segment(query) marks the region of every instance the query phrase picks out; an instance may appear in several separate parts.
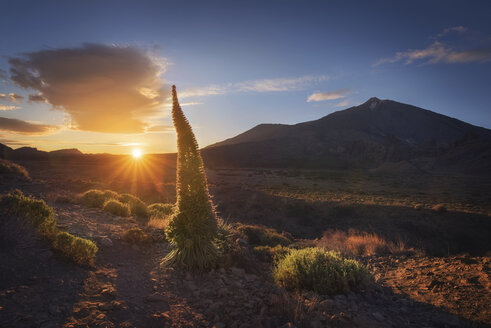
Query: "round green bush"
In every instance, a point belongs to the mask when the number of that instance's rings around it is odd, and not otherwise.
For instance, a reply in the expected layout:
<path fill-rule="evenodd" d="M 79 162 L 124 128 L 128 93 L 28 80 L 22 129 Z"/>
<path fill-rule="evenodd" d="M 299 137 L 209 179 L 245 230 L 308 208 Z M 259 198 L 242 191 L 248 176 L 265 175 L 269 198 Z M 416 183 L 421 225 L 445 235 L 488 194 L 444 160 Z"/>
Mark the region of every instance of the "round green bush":
<path fill-rule="evenodd" d="M 138 217 L 143 218 L 147 218 L 149 215 L 148 210 L 146 205 L 142 200 L 135 196 L 130 194 L 121 194 L 123 195 L 119 195 L 117 199 L 121 202 L 126 203 L 129 205 L 131 214 Z"/>
<path fill-rule="evenodd" d="M 128 204 L 125 204 L 119 201 L 114 199 L 110 199 L 104 203 L 103 210 L 117 216 L 128 217 L 130 214 L 130 208 Z"/>
<path fill-rule="evenodd" d="M 175 204 L 167 203 L 155 203 L 148 206 L 148 210 L 150 218 L 151 217 L 162 217 L 170 215 L 174 212 L 175 206 Z"/>
<path fill-rule="evenodd" d="M 273 274 L 275 282 L 288 290 L 297 290 L 312 291 L 322 295 L 344 293 L 350 291 L 354 291 L 364 286 L 369 280 L 369 275 L 367 269 L 361 264 L 354 260 L 343 258 L 339 253 L 318 248 L 307 248 L 298 250 L 292 250 L 285 256 L 276 263 Z"/>
<path fill-rule="evenodd" d="M 79 264 L 91 264 L 93 261 L 98 251 L 98 247 L 91 241 L 83 238 L 77 237 L 69 233 L 65 232 L 61 232 L 57 234 L 54 243 L 54 248 L 60 251 L 64 255 Z"/>

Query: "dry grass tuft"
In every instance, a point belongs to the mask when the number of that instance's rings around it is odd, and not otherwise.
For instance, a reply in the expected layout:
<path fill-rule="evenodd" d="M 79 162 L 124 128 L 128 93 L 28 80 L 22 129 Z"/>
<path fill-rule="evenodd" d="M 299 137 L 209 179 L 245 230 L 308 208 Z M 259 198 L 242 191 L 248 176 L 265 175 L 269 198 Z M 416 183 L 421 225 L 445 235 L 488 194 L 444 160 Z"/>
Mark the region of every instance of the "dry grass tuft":
<path fill-rule="evenodd" d="M 280 295 L 272 295 L 271 300 L 271 312 L 281 320 L 281 323 L 290 323 L 297 327 L 311 327 L 310 322 L 317 306 L 319 299 L 314 295 L 310 299 L 297 293 L 291 294 L 283 291 Z"/>
<path fill-rule="evenodd" d="M 346 256 L 378 255 L 395 254 L 405 253 L 413 250 L 411 250 L 406 248 L 405 244 L 401 241 L 394 243 L 386 240 L 380 236 L 374 233 L 358 232 L 350 229 L 348 233 L 338 230 L 329 230 L 324 233 L 322 238 L 316 242 L 316 246 L 331 250 L 337 251 Z"/>

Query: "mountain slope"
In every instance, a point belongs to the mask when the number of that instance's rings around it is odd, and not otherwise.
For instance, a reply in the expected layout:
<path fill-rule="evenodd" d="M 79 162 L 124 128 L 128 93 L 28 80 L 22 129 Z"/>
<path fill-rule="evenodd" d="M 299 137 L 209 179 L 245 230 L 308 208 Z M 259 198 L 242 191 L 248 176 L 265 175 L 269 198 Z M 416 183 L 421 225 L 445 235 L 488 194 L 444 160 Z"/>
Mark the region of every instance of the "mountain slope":
<path fill-rule="evenodd" d="M 491 141 L 491 131 L 427 110 L 394 101 L 372 98 L 361 105 L 333 113 L 317 120 L 292 125 L 270 124 L 261 124 L 237 136 L 207 147 L 202 151 L 209 164 L 219 166 L 232 166 L 315 167 L 328 167 L 333 168 L 356 167 L 374 168 L 385 162 L 412 161 L 423 158 L 432 158 L 434 163 L 446 158 L 447 152 L 452 151 L 453 161 L 458 153 L 457 160 L 475 156 L 475 152 L 488 149 Z M 485 156 L 484 160 L 490 160 Z"/>

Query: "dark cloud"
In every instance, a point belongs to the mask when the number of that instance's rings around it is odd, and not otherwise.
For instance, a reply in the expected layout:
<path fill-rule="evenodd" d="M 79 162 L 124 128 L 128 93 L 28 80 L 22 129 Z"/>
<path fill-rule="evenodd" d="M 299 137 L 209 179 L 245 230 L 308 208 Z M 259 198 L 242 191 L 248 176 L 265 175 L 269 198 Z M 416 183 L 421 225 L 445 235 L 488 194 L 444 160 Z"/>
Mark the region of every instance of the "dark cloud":
<path fill-rule="evenodd" d="M 71 115 L 72 125 L 81 130 L 120 133 L 136 133 L 143 132 L 151 118 L 157 116 L 162 109 L 162 103 L 168 98 L 167 89 L 160 78 L 164 65 L 141 49 L 129 46 L 111 46 L 95 44 L 86 44 L 81 47 L 37 51 L 9 59 L 11 80 L 20 87 L 37 90 L 56 109 L 63 110 Z"/>
<path fill-rule="evenodd" d="M 8 77 L 6 71 L 2 69 L 0 69 L 0 80 L 5 81 L 9 78 Z"/>
<path fill-rule="evenodd" d="M 57 126 L 42 124 L 32 123 L 25 121 L 17 119 L 8 118 L 0 117 L 0 130 L 8 131 L 9 132 L 19 134 L 46 134 L 54 131 L 58 129 Z"/>
<path fill-rule="evenodd" d="M 38 95 L 34 94 L 30 94 L 28 98 L 29 102 L 45 102 L 46 100 L 43 95 L 39 94 Z"/>

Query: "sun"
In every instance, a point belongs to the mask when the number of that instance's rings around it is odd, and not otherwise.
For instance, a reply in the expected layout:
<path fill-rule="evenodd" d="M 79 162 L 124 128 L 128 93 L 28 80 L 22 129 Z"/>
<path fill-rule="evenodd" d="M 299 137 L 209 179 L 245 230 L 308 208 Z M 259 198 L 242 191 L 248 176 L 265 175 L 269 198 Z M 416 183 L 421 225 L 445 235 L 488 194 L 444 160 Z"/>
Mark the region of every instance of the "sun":
<path fill-rule="evenodd" d="M 132 155 L 134 159 L 139 159 L 141 158 L 143 154 L 141 150 L 137 148 L 132 151 Z"/>

